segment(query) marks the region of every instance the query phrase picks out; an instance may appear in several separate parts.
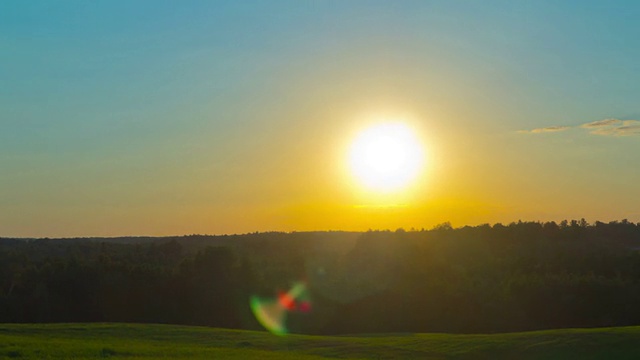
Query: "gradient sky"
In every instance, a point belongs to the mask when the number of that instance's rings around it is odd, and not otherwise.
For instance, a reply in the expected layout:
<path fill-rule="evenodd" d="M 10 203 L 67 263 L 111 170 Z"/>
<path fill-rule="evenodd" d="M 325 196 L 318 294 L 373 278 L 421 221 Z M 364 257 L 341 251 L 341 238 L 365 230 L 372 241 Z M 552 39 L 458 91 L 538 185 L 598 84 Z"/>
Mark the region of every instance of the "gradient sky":
<path fill-rule="evenodd" d="M 523 220 L 554 220 L 571 219 L 640 221 L 640 29 L 640 3 L 633 1 L 155 1 L 34 1 L 12 0 L 0 2 L 0 236 L 28 237 L 214 234 L 277 230 L 281 231 L 428 228 L 448 220 L 455 226 Z M 410 189 L 393 197 L 370 194 L 353 184 L 345 167 L 346 149 L 359 130 L 382 119 L 402 120 L 416 128 L 430 156 L 426 170 Z"/>

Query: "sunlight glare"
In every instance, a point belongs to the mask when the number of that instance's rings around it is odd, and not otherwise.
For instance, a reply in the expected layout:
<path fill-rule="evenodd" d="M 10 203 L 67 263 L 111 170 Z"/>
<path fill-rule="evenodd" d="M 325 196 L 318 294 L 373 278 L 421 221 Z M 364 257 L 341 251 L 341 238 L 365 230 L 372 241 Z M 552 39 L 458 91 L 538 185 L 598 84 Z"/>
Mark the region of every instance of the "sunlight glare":
<path fill-rule="evenodd" d="M 388 192 L 401 189 L 416 177 L 423 164 L 423 149 L 414 131 L 402 123 L 383 123 L 367 128 L 358 135 L 352 145 L 349 157 L 349 161 L 351 170 L 360 183 L 369 189 L 381 192 Z"/>

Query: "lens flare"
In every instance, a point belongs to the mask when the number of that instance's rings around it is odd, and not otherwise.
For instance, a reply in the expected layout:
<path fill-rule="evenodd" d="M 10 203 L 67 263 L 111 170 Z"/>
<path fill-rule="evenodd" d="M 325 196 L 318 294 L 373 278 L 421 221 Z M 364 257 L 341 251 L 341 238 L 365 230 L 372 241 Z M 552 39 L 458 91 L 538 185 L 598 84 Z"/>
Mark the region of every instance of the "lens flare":
<path fill-rule="evenodd" d="M 298 282 L 287 292 L 279 292 L 276 298 L 265 299 L 255 296 L 250 297 L 250 306 L 253 313 L 256 318 L 262 326 L 272 333 L 278 335 L 285 335 L 289 332 L 286 326 L 287 312 L 299 312 L 306 313 L 311 310 L 311 303 L 309 299 L 306 284 L 303 282 Z"/>

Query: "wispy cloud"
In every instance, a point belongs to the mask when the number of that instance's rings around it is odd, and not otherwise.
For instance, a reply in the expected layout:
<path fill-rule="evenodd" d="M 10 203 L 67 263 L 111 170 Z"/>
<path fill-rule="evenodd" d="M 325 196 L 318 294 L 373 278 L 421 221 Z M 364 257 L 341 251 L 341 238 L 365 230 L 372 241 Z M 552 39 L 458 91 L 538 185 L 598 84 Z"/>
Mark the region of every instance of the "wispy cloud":
<path fill-rule="evenodd" d="M 589 129 L 606 127 L 615 126 L 622 124 L 622 120 L 616 119 L 610 118 L 612 119 L 607 119 L 595 121 L 587 123 L 580 125 L 580 127 Z"/>
<path fill-rule="evenodd" d="M 557 132 L 564 131 L 570 129 L 570 127 L 568 126 L 549 126 L 551 127 L 538 128 L 530 130 L 524 130 L 518 131 L 521 133 L 540 133 Z"/>
<path fill-rule="evenodd" d="M 591 130 L 590 133 L 595 135 L 610 136 L 623 136 L 640 135 L 640 121 L 634 120 L 627 120 L 625 121 L 621 121 L 612 126 L 599 127 L 599 128 Z"/>
<path fill-rule="evenodd" d="M 604 136 L 625 136 L 640 135 L 640 120 L 623 120 L 611 118 L 581 124 L 573 127 L 569 126 L 553 126 L 528 130 L 520 130 L 519 133 L 526 133 L 535 134 L 564 131 L 573 128 L 580 128 L 588 130 L 590 134 Z"/>

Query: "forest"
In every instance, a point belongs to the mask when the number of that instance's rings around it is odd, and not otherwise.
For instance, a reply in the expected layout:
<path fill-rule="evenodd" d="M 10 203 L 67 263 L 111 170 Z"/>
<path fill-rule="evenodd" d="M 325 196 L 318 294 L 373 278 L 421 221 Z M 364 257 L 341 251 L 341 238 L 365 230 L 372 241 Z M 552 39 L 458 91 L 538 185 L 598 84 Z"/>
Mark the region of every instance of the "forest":
<path fill-rule="evenodd" d="M 262 329 L 250 308 L 250 298 L 277 298 L 297 284 L 304 284 L 305 311 L 291 311 L 286 321 L 289 332 L 324 335 L 415 332 L 488 333 L 562 328 L 640 325 L 640 224 L 624 221 L 587 223 L 584 219 L 561 222 L 521 222 L 453 228 L 448 222 L 427 230 L 404 229 L 360 232 L 273 232 L 223 236 L 193 235 L 177 237 L 79 238 L 69 239 L 22 239 L 0 238 L 0 323 L 115 322 L 182 324 L 244 329 Z"/>

